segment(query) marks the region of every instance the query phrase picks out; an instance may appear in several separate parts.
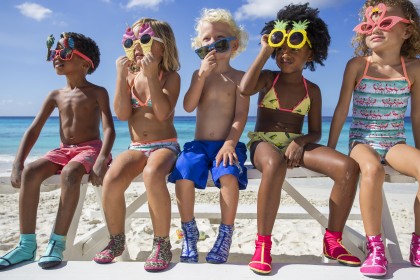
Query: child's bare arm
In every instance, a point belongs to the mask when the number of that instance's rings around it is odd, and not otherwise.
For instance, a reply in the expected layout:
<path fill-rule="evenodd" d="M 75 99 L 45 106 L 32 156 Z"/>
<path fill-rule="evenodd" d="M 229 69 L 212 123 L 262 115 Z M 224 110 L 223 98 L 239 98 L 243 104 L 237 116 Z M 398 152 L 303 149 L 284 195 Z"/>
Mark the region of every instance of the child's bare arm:
<path fill-rule="evenodd" d="M 223 146 L 219 151 L 216 157 L 216 164 L 218 167 L 222 160 L 225 167 L 228 163 L 231 165 L 237 162 L 238 158 L 235 151 L 235 148 L 242 134 L 247 121 L 249 108 L 249 104 L 250 100 L 248 96 L 244 96 L 240 94 L 239 89 L 236 89 L 236 97 L 235 114 L 230 131 L 227 137 Z"/>
<path fill-rule="evenodd" d="M 168 78 L 162 88 L 160 82 L 157 78 L 148 79 L 153 109 L 156 116 L 159 120 L 163 121 L 169 118 L 173 113 L 179 96 L 180 88 L 180 75 L 176 72 L 170 72 Z"/>
<path fill-rule="evenodd" d="M 114 109 L 117 117 L 121 120 L 128 120 L 132 113 L 130 93 L 129 87 L 127 83 L 128 69 L 131 62 L 125 57 L 119 57 L 116 61 L 117 74 L 115 94 L 114 101 Z"/>
<path fill-rule="evenodd" d="M 254 61 L 241 80 L 239 87 L 240 93 L 243 95 L 249 96 L 254 94 L 264 88 L 268 86 L 266 76 L 262 70 L 263 67 L 271 55 L 274 49 L 268 45 L 267 41 L 268 35 L 263 35 L 261 39 L 261 49 L 258 55 Z"/>
<path fill-rule="evenodd" d="M 199 103 L 206 79 L 212 71 L 216 66 L 216 63 L 214 55 L 216 51 L 212 49 L 212 51 L 208 53 L 201 63 L 200 69 L 194 72 L 191 82 L 190 86 L 184 98 L 183 104 L 185 111 L 190 112 L 194 111 L 197 107 Z"/>
<path fill-rule="evenodd" d="M 26 131 L 22 139 L 17 152 L 15 158 L 12 169 L 11 178 L 11 182 L 13 187 L 20 188 L 21 174 L 24 167 L 24 162 L 38 138 L 44 125 L 48 118 L 51 114 L 56 106 L 55 95 L 57 92 L 55 91 L 50 93 L 44 102 L 39 112 L 30 126 Z"/>
<path fill-rule="evenodd" d="M 410 78 L 413 83 L 411 87 L 411 112 L 412 128 L 414 139 L 416 149 L 420 149 L 420 61 L 418 60 L 417 60 L 414 67 L 415 71 L 411 71 L 414 75 L 414 79 Z"/>
<path fill-rule="evenodd" d="M 361 61 L 359 57 L 358 59 L 353 59 L 348 62 L 343 76 L 343 80 L 339 98 L 338 103 L 335 110 L 331 124 L 328 142 L 327 146 L 332 148 L 336 147 L 340 133 L 345 122 L 347 117 L 352 95 L 355 85 L 356 80 L 357 82 L 357 77 Z"/>
<path fill-rule="evenodd" d="M 107 170 L 107 161 L 110 154 L 116 136 L 109 101 L 109 97 L 107 92 L 105 88 L 101 88 L 97 92 L 97 99 L 99 106 L 101 114 L 101 118 L 103 131 L 103 142 L 101 150 L 98 156 L 90 174 L 90 180 L 94 186 L 98 186 L 102 184 L 103 179 Z"/>

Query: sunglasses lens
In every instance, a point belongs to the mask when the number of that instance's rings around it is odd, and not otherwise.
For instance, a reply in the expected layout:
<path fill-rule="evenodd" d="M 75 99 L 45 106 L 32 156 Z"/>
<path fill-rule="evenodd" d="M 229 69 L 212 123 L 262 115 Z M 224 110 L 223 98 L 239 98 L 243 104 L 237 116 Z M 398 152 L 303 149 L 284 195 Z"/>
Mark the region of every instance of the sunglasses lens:
<path fill-rule="evenodd" d="M 50 61 L 53 61 L 56 55 L 56 51 L 54 50 L 50 50 L 48 53 L 48 59 L 46 60 Z"/>
<path fill-rule="evenodd" d="M 362 31 L 363 32 L 370 32 L 372 30 L 373 26 L 369 24 L 364 24 L 360 26 L 360 28 Z"/>
<path fill-rule="evenodd" d="M 386 28 L 392 25 L 390 24 L 393 24 L 393 20 L 391 19 L 386 19 L 382 21 L 379 24 L 379 28 Z"/>
<path fill-rule="evenodd" d="M 298 32 L 294 32 L 290 37 L 289 35 L 289 41 L 291 44 L 292 45 L 298 45 L 303 42 L 304 37 L 302 33 Z"/>
<path fill-rule="evenodd" d="M 271 35 L 270 39 L 273 44 L 278 44 L 282 41 L 284 37 L 282 32 L 275 32 Z"/>
<path fill-rule="evenodd" d="M 141 36 L 140 40 L 141 44 L 146 44 L 150 42 L 151 38 L 152 37 L 148 34 L 145 34 Z"/>
<path fill-rule="evenodd" d="M 71 59 L 73 51 L 69 49 L 63 49 L 61 50 L 60 50 L 59 54 L 60 58 L 64 60 L 68 60 Z"/>
<path fill-rule="evenodd" d="M 195 51 L 200 58 L 200 59 L 204 59 L 205 57 L 209 52 L 209 50 L 207 46 L 203 46 L 205 47 L 202 47 L 198 49 L 195 50 Z"/>
<path fill-rule="evenodd" d="M 130 48 L 133 44 L 133 40 L 131 39 L 127 39 L 123 42 L 125 43 L 123 44 L 125 48 Z"/>
<path fill-rule="evenodd" d="M 223 39 L 218 41 L 214 44 L 214 47 L 216 51 L 217 52 L 221 53 L 226 52 L 229 48 L 229 41 L 227 39 Z"/>

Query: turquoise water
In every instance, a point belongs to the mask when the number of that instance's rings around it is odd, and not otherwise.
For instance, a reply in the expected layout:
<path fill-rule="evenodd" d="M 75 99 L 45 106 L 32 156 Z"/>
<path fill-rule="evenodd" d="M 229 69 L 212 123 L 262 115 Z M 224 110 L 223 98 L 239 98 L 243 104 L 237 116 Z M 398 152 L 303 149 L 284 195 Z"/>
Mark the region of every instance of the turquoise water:
<path fill-rule="evenodd" d="M 0 170 L 8 169 L 13 160 L 21 139 L 25 131 L 33 121 L 34 117 L 0 117 Z M 28 160 L 32 160 L 44 154 L 48 151 L 58 146 L 60 142 L 59 135 L 59 121 L 58 117 L 51 117 L 46 123 L 37 142 L 29 155 Z M 194 138 L 195 122 L 195 117 L 175 117 L 175 125 L 178 135 L 179 141 L 182 147 L 184 143 Z M 114 117 L 115 128 L 117 136 L 112 151 L 114 157 L 126 149 L 130 141 L 130 137 L 127 126 L 127 122 L 120 121 Z M 350 119 L 348 119 L 343 128 L 337 148 L 337 150 L 347 154 L 348 133 L 350 125 Z M 326 145 L 330 127 L 331 117 L 324 117 L 322 125 L 322 135 L 321 144 Z M 249 118 L 241 138 L 241 141 L 246 143 L 248 140 L 246 135 L 248 131 L 252 131 L 255 125 L 255 117 L 249 117 Z M 410 145 L 414 144 L 410 118 L 406 118 L 406 129 L 407 141 Z M 308 130 L 305 122 L 304 131 Z"/>

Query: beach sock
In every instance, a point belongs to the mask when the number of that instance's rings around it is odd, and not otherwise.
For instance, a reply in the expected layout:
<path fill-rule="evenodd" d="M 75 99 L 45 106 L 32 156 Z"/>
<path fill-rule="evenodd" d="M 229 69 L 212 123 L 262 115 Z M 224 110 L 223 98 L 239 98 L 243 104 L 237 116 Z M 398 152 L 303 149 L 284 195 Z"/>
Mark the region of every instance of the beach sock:
<path fill-rule="evenodd" d="M 167 268 L 172 258 L 171 245 L 169 237 L 159 237 L 155 236 L 153 240 L 153 246 L 152 251 L 146 261 L 144 265 L 145 270 L 150 272 L 154 272 L 161 271 Z"/>
<path fill-rule="evenodd" d="M 181 223 L 183 234 L 182 250 L 180 258 L 180 262 L 193 263 L 197 263 L 198 261 L 198 255 L 197 244 L 199 237 L 199 232 L 196 223 L 195 219 L 194 218 L 190 221 L 185 223 Z"/>
<path fill-rule="evenodd" d="M 124 232 L 116 235 L 110 235 L 110 240 L 108 244 L 101 252 L 97 253 L 93 259 L 96 263 L 101 264 L 106 264 L 111 263 L 114 259 L 115 258 L 119 256 L 123 253 L 125 244 L 125 236 Z"/>
<path fill-rule="evenodd" d="M 255 251 L 251 261 L 248 266 L 254 272 L 258 274 L 263 274 L 263 275 L 271 273 L 271 266 L 272 258 L 270 253 L 272 244 L 271 235 L 267 235 L 265 236 L 257 234 L 257 238 L 255 241 Z"/>
<path fill-rule="evenodd" d="M 219 231 L 216 241 L 213 247 L 206 257 L 206 261 L 209 263 L 218 264 L 225 263 L 227 260 L 229 255 L 230 247 L 232 242 L 232 238 L 234 227 L 235 226 L 231 225 L 220 224 Z"/>
<path fill-rule="evenodd" d="M 327 229 L 326 230 L 323 241 L 323 252 L 324 256 L 330 259 L 337 260 L 339 263 L 350 266 L 360 266 L 361 264 L 360 259 L 353 255 L 349 252 L 347 250 L 341 242 L 342 240 L 342 232 L 334 232 Z"/>
<path fill-rule="evenodd" d="M 47 248 L 43 256 L 41 256 L 38 262 L 38 264 L 41 268 L 45 269 L 54 267 L 58 265 L 62 262 L 63 258 L 63 253 L 66 247 L 66 236 L 60 235 L 58 235 L 54 233 L 52 233 L 49 240 Z"/>
<path fill-rule="evenodd" d="M 10 266 L 26 261 L 32 261 L 35 259 L 37 247 L 36 240 L 36 234 L 21 234 L 20 236 L 19 245 L 11 251 L 6 254 L 0 258 L 0 270 L 4 269 Z"/>
<path fill-rule="evenodd" d="M 420 267 L 420 236 L 415 234 L 413 231 L 412 236 L 412 237 L 410 249 L 410 255 L 409 259 L 412 265 L 415 266 Z"/>
<path fill-rule="evenodd" d="M 387 266 L 388 262 L 385 256 L 385 248 L 380 234 L 376 236 L 367 236 L 367 246 L 368 254 L 360 270 L 361 273 L 366 276 L 373 276 L 375 277 L 380 276 L 384 276 L 387 272 Z"/>

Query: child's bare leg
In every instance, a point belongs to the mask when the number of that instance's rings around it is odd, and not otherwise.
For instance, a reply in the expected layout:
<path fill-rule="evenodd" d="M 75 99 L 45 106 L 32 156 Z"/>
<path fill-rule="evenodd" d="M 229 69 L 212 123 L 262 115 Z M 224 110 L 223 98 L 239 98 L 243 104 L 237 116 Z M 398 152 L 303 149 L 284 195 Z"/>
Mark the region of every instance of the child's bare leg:
<path fill-rule="evenodd" d="M 57 215 L 54 229 L 54 233 L 60 235 L 67 235 L 68 230 L 70 226 L 74 213 L 78 203 L 80 192 L 80 186 L 81 180 L 86 171 L 83 165 L 77 162 L 71 162 L 62 169 L 61 175 L 61 193 Z"/>
<path fill-rule="evenodd" d="M 181 222 L 185 223 L 191 221 L 194 217 L 195 190 L 195 186 L 193 181 L 187 180 L 177 180 L 175 189 L 179 213 L 181 218 Z"/>
<path fill-rule="evenodd" d="M 328 229 L 335 232 L 342 232 L 347 219 L 352 207 L 356 193 L 359 174 L 358 164 L 352 159 L 330 148 L 316 144 L 309 144 L 305 146 L 305 151 L 303 157 L 303 166 L 309 169 L 326 175 L 332 179 L 334 183 L 330 196 L 329 205 L 330 215 L 329 213 Z"/>
<path fill-rule="evenodd" d="M 388 164 L 396 170 L 402 173 L 412 177 L 416 178 L 417 182 L 420 182 L 420 150 L 405 144 L 397 144 L 389 150 L 389 151 L 386 155 L 386 160 Z M 414 227 L 415 225 L 414 231 L 416 235 L 420 235 L 420 189 L 418 189 L 415 199 L 414 204 L 414 220 L 415 218 Z"/>
<path fill-rule="evenodd" d="M 286 174 L 287 166 L 284 156 L 280 151 L 271 144 L 266 142 L 260 142 L 256 148 L 253 160 L 256 168 L 262 173 L 258 194 L 257 211 L 257 227 L 258 234 L 264 236 L 271 235 L 276 218 L 280 203 L 282 185 Z"/>
<path fill-rule="evenodd" d="M 19 206 L 20 228 L 21 234 L 31 234 L 35 233 L 37 211 L 40 194 L 40 187 L 42 182 L 49 177 L 55 174 L 60 167 L 60 166 L 45 159 L 39 159 L 29 164 L 23 169 L 19 198 Z"/>
<path fill-rule="evenodd" d="M 361 171 L 360 190 L 360 205 L 365 231 L 367 236 L 375 236 L 381 233 L 382 202 L 382 191 L 385 174 L 385 172 L 380 160 L 379 154 L 369 146 L 364 144 L 358 144 L 351 151 L 350 156 L 358 162 Z"/>
<path fill-rule="evenodd" d="M 221 220 L 222 224 L 229 225 L 234 225 L 234 221 L 236 216 L 239 198 L 239 191 L 238 182 L 236 177 L 232 175 L 225 175 L 220 178 L 221 187 L 220 188 L 220 196 Z"/>
<path fill-rule="evenodd" d="M 176 156 L 174 152 L 168 149 L 161 149 L 152 153 L 143 171 L 143 177 L 147 192 L 149 209 L 152 221 L 155 236 L 164 237 L 169 236 L 171 213 L 171 204 L 170 197 L 166 182 L 166 177 L 171 170 L 176 160 Z"/>

